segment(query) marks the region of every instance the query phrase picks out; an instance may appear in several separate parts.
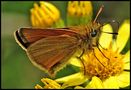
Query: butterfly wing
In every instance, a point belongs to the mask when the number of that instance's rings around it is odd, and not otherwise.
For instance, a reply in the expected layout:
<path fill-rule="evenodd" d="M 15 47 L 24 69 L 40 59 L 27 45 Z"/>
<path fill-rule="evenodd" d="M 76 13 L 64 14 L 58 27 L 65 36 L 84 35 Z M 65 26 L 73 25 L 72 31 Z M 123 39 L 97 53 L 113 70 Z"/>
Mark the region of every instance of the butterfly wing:
<path fill-rule="evenodd" d="M 42 69 L 43 70 L 48 70 L 49 73 L 52 74 L 55 72 L 56 68 L 60 67 L 58 66 L 63 66 L 60 64 L 64 64 L 63 63 L 68 61 L 68 60 L 75 52 L 77 48 L 80 43 L 78 39 L 75 37 L 74 37 L 67 35 L 60 35 L 58 36 L 52 36 L 45 38 L 43 38 L 30 45 L 27 49 L 27 53 L 32 63 L 36 66 Z"/>
<path fill-rule="evenodd" d="M 63 28 L 53 29 L 49 28 L 51 29 L 47 29 L 33 28 L 22 28 L 18 30 L 14 33 L 14 35 L 16 40 L 19 45 L 20 45 L 25 51 L 27 47 L 33 43 L 43 38 L 45 38 L 51 36 L 57 36 L 65 34 L 71 36 L 75 36 L 78 34 L 72 31 L 69 31 L 68 28 Z"/>

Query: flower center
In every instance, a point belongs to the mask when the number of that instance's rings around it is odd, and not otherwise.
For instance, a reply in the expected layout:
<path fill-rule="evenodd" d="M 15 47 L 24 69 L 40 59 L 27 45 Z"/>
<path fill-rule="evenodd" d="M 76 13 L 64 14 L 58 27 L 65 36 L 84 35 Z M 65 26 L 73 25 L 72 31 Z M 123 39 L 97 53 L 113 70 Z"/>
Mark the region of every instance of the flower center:
<path fill-rule="evenodd" d="M 84 64 L 85 68 L 84 71 L 86 75 L 88 75 L 90 77 L 96 76 L 103 80 L 104 79 L 108 78 L 109 76 L 113 76 L 120 73 L 122 70 L 123 72 L 123 69 L 124 63 L 122 59 L 123 57 L 122 55 L 116 52 L 113 52 L 111 49 L 107 50 L 102 50 L 102 54 L 98 49 L 95 49 L 95 56 L 93 52 L 92 52 L 86 57 L 89 57 L 89 59 L 84 62 L 85 66 Z"/>

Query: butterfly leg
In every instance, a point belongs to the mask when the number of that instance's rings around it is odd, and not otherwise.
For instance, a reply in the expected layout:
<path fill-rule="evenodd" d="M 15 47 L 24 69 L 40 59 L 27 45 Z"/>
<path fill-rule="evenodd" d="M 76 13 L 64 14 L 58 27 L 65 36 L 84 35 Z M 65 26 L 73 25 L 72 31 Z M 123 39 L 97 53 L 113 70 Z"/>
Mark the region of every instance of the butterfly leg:
<path fill-rule="evenodd" d="M 102 47 L 98 41 L 97 40 L 96 45 L 93 45 L 93 47 L 97 47 L 97 49 L 101 52 L 103 56 L 109 60 L 111 60 L 107 57 L 106 56 L 101 50 L 99 47 L 99 45 L 102 49 L 107 50 L 107 49 Z"/>
<path fill-rule="evenodd" d="M 81 54 L 80 54 L 79 58 L 81 58 L 85 52 L 85 49 L 83 49 Z"/>
<path fill-rule="evenodd" d="M 97 40 L 96 45 L 92 45 L 96 47 L 100 46 L 102 49 L 106 50 L 108 49 L 104 48 Z"/>
<path fill-rule="evenodd" d="M 76 56 L 76 58 L 78 58 L 81 62 L 83 66 L 84 75 L 86 72 L 85 73 L 85 68 L 84 59 L 82 57 L 85 52 L 84 48 L 80 56 Z"/>
<path fill-rule="evenodd" d="M 92 49 L 93 51 L 93 53 L 95 57 L 99 62 L 100 63 L 105 67 L 97 57 L 95 53 L 94 49 Z"/>

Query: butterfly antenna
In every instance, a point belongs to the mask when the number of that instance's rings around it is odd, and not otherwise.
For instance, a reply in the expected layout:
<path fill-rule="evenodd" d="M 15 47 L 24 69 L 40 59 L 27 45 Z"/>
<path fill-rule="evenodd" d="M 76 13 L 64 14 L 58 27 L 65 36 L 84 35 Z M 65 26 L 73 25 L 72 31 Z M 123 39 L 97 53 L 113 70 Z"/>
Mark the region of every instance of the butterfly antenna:
<path fill-rule="evenodd" d="M 94 23 L 95 23 L 98 17 L 102 11 L 104 7 L 104 5 L 102 5 L 99 10 L 93 22 Z"/>

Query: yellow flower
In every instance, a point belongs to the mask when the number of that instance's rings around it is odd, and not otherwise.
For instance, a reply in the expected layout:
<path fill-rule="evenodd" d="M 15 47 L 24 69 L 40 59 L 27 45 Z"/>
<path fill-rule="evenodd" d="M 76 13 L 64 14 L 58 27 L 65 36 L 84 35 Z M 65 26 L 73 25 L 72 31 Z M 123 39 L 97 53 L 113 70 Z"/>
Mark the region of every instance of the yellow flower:
<path fill-rule="evenodd" d="M 33 27 L 45 27 L 43 28 L 47 27 L 50 27 L 56 23 L 58 22 L 61 23 L 62 22 L 63 23 L 60 17 L 60 13 L 58 9 L 52 4 L 48 2 L 41 1 L 39 6 L 37 3 L 34 3 L 34 8 L 33 8 L 29 11 L 31 11 L 31 22 Z"/>
<path fill-rule="evenodd" d="M 67 13 L 67 24 L 69 25 L 73 25 L 86 24 L 90 22 L 91 22 L 93 13 L 93 12 L 92 8 L 93 10 L 92 5 L 90 1 L 70 1 L 68 2 Z"/>
<path fill-rule="evenodd" d="M 119 30 L 118 35 L 116 41 L 114 41 L 112 39 L 112 35 L 110 34 L 102 33 L 102 34 L 99 41 L 100 45 L 108 50 L 105 50 L 100 47 L 103 53 L 103 54 L 96 48 L 94 48 L 96 57 L 95 57 L 93 52 L 89 53 L 91 54 L 85 55 L 83 56 L 84 64 L 84 69 L 83 66 L 76 60 L 78 59 L 72 59 L 70 63 L 73 65 L 78 66 L 82 68 L 82 72 L 81 72 L 67 76 L 62 78 L 56 79 L 56 81 L 61 83 L 63 82 L 64 87 L 75 86 L 77 86 L 74 88 L 92 88 L 97 89 L 106 88 L 117 89 L 126 87 L 130 85 L 130 71 L 129 73 L 130 67 L 130 49 L 126 54 L 122 54 L 121 52 L 126 44 L 127 40 L 128 41 L 130 34 L 130 25 L 129 21 L 126 20 L 122 25 Z M 102 30 L 102 31 L 111 32 L 112 30 L 111 26 L 109 25 L 105 25 Z M 83 83 L 84 85 L 81 84 Z M 112 43 L 113 42 L 113 45 Z M 82 73 L 83 72 L 85 73 Z"/>

